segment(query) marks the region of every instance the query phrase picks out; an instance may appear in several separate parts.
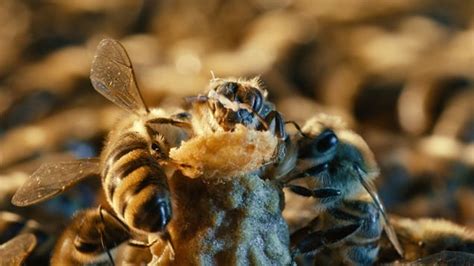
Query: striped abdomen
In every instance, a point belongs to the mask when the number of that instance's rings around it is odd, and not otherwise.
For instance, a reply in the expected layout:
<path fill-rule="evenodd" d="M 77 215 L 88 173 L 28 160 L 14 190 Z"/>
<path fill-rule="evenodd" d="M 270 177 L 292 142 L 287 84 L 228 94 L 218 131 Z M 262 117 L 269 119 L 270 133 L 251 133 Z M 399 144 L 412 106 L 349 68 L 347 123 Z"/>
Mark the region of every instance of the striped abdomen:
<path fill-rule="evenodd" d="M 150 153 L 147 141 L 136 132 L 128 132 L 118 136 L 117 141 L 112 143 L 104 157 L 104 165 L 102 175 L 102 181 L 106 196 L 117 215 L 128 225 L 133 228 L 147 232 L 155 232 L 163 230 L 171 217 L 171 205 L 170 201 L 166 175 L 158 163 Z"/>
<path fill-rule="evenodd" d="M 329 209 L 324 215 L 325 225 L 336 225 L 340 226 L 357 223 L 361 225 L 360 229 L 340 243 L 331 248 L 331 258 L 339 257 L 344 264 L 371 265 L 376 261 L 379 248 L 379 241 L 383 228 L 379 211 L 373 202 L 353 200 L 351 201 L 344 201 L 339 205 Z"/>

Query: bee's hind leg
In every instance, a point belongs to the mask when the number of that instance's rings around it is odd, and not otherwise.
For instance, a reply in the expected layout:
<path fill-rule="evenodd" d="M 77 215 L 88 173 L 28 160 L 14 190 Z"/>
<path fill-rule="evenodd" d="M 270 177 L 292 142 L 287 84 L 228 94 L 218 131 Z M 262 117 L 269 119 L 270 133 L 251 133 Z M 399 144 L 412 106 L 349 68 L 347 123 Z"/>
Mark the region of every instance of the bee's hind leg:
<path fill-rule="evenodd" d="M 298 195 L 306 197 L 325 198 L 337 196 L 341 195 L 341 191 L 337 189 L 331 188 L 324 188 L 312 190 L 309 189 L 301 186 L 289 184 L 285 186 L 287 187 L 294 193 Z"/>
<path fill-rule="evenodd" d="M 315 219 L 309 225 L 302 228 L 296 231 L 290 236 L 291 242 L 292 252 L 293 256 L 300 254 L 312 253 L 316 253 L 326 246 L 333 244 L 345 239 L 360 229 L 361 225 L 362 224 L 356 223 L 336 228 L 332 228 L 324 231 L 313 231 Z"/>

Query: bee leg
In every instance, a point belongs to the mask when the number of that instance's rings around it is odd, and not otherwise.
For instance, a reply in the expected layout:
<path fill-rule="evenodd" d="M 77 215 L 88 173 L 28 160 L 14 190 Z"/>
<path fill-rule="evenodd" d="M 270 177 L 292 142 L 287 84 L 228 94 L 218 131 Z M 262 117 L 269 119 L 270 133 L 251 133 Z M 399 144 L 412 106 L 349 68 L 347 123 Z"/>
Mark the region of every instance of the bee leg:
<path fill-rule="evenodd" d="M 99 228 L 100 237 L 100 241 L 103 249 L 105 250 L 110 262 L 112 266 L 115 266 L 115 262 L 114 262 L 113 258 L 109 249 L 106 245 L 104 241 L 104 235 L 102 230 L 100 229 Z"/>
<path fill-rule="evenodd" d="M 306 134 L 304 133 L 299 125 L 299 124 L 294 121 L 285 121 L 285 124 L 290 124 L 294 126 L 298 132 L 300 134 L 304 137 L 307 138 L 311 138 Z"/>
<path fill-rule="evenodd" d="M 324 198 L 332 197 L 341 195 L 341 191 L 337 189 L 329 188 L 324 188 L 312 190 L 306 188 L 301 186 L 295 185 L 290 185 L 292 184 L 286 186 L 292 191 L 292 192 L 301 196 L 307 197 Z"/>
<path fill-rule="evenodd" d="M 200 95 L 196 96 L 188 96 L 184 98 L 184 99 L 187 104 L 202 103 L 207 102 L 209 99 L 209 97 L 204 95 Z"/>
<path fill-rule="evenodd" d="M 295 255 L 300 254 L 304 254 L 312 252 L 319 252 L 323 248 L 329 245 L 334 244 L 346 238 L 356 232 L 361 226 L 361 224 L 356 223 L 345 226 L 334 228 L 328 230 L 322 231 L 312 231 L 312 225 L 307 226 L 300 229 L 291 235 L 292 249 L 292 253 Z M 294 239 L 299 239 L 295 242 Z"/>
<path fill-rule="evenodd" d="M 313 193 L 313 197 L 320 198 L 324 198 L 337 196 L 341 195 L 341 191 L 339 189 L 329 188 L 323 188 L 319 189 L 316 189 L 312 191 Z"/>
<path fill-rule="evenodd" d="M 303 178 L 311 176 L 316 176 L 320 174 L 321 172 L 325 171 L 329 168 L 329 164 L 327 163 L 323 163 L 325 164 L 320 164 L 315 166 L 308 169 L 302 170 L 302 171 L 291 174 L 282 178 L 281 178 L 280 182 L 283 184 L 286 184 L 294 180 Z"/>
<path fill-rule="evenodd" d="M 264 119 L 264 120 L 268 127 L 268 130 L 275 136 L 283 140 L 287 138 L 287 134 L 285 130 L 285 124 L 283 119 L 280 114 L 276 111 L 271 111 Z M 264 129 L 262 124 L 260 124 L 257 128 L 257 130 L 261 130 Z"/>
<path fill-rule="evenodd" d="M 99 230 L 100 240 L 101 245 L 104 251 L 106 251 L 106 253 L 111 263 L 111 265 L 115 266 L 115 263 L 109 249 L 105 243 L 104 238 L 104 236 L 103 227 L 99 227 L 98 230 Z M 98 210 L 101 221 L 103 226 L 106 224 L 104 219 L 103 212 L 104 210 L 101 205 L 99 205 Z"/>
<path fill-rule="evenodd" d="M 171 237 L 168 231 L 167 231 L 162 235 L 163 240 L 167 241 L 167 248 L 168 248 L 170 252 L 169 253 L 169 257 L 170 261 L 173 261 L 175 258 L 175 249 L 173 244 L 172 241 Z"/>
<path fill-rule="evenodd" d="M 190 121 L 191 117 L 191 114 L 188 112 L 183 112 L 185 111 L 181 112 L 176 114 L 174 114 L 170 117 L 175 120 L 186 121 Z"/>

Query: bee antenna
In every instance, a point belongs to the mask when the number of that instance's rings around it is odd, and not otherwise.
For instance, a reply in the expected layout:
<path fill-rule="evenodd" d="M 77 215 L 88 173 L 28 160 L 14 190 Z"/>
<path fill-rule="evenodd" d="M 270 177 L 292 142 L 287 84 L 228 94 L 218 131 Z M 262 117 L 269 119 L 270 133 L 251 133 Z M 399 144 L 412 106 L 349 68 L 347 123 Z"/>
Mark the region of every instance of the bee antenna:
<path fill-rule="evenodd" d="M 102 222 L 105 226 L 105 220 L 103 216 L 103 212 L 106 212 L 108 214 L 117 222 L 124 228 L 124 231 L 130 232 L 130 230 L 128 226 L 121 220 L 113 214 L 109 212 L 100 205 L 99 206 L 99 212 L 101 219 Z"/>
<path fill-rule="evenodd" d="M 158 240 L 159 239 L 156 239 L 149 243 L 146 243 L 132 239 L 130 241 L 129 239 L 128 245 L 135 247 L 144 248 L 148 248 L 154 245 Z"/>
<path fill-rule="evenodd" d="M 286 124 L 290 124 L 293 125 L 296 129 L 302 136 L 306 138 L 310 138 L 307 134 L 303 132 L 300 126 L 296 122 L 291 120 L 292 121 L 287 121 L 283 122 Z"/>
<path fill-rule="evenodd" d="M 212 80 L 216 80 L 216 78 L 214 73 L 211 69 L 210 71 L 210 75 L 211 73 Z"/>

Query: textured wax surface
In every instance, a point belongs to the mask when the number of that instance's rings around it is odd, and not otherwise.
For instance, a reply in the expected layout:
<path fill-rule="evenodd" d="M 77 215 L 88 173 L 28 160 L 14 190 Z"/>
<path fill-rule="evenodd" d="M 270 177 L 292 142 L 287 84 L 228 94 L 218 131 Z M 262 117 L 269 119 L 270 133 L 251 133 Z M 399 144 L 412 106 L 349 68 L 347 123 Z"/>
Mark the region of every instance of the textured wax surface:
<path fill-rule="evenodd" d="M 232 178 L 216 179 L 191 179 L 176 173 L 170 180 L 170 186 L 175 199 L 174 217 L 168 226 L 176 254 L 176 265 L 288 265 L 291 261 L 289 249 L 289 236 L 288 227 L 281 214 L 281 204 L 283 197 L 279 189 L 269 181 L 265 181 L 252 174 Z"/>

